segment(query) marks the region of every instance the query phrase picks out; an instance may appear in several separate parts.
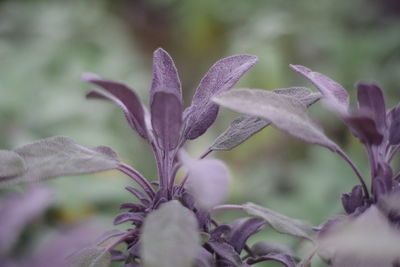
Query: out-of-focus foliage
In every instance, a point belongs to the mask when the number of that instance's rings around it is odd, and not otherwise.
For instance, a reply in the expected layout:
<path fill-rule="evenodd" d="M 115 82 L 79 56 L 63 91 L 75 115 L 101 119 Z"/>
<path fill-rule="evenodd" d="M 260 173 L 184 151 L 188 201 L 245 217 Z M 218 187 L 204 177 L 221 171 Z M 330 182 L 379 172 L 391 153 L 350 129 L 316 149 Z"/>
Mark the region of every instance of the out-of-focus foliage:
<path fill-rule="evenodd" d="M 102 144 L 113 147 L 126 162 L 130 163 L 147 176 L 154 177 L 155 171 L 150 152 L 140 138 L 129 130 L 120 111 L 112 106 L 84 99 L 84 93 L 90 88 L 79 81 L 81 72 L 94 72 L 106 77 L 126 82 L 138 91 L 144 102 L 149 88 L 151 53 L 156 47 L 163 46 L 174 57 L 181 76 L 186 106 L 202 75 L 216 59 L 236 53 L 247 53 L 259 56 L 259 62 L 241 81 L 238 87 L 251 87 L 271 89 L 302 85 L 310 86 L 287 67 L 290 63 L 306 65 L 336 79 L 354 96 L 353 84 L 358 80 L 375 81 L 383 86 L 389 106 L 394 105 L 400 98 L 400 4 L 394 0 L 315 1 L 245 0 L 218 1 L 214 0 L 76 0 L 62 1 L 38 0 L 34 1 L 2 0 L 0 5 L 0 149 L 11 149 L 37 139 L 57 135 L 69 136 L 80 143 L 90 146 Z M 340 193 L 349 191 L 356 182 L 354 175 L 341 159 L 321 148 L 305 145 L 270 128 L 264 130 L 232 151 L 215 153 L 226 161 L 234 178 L 229 203 L 255 202 L 293 217 L 305 219 L 317 225 L 332 214 L 343 212 L 340 206 Z M 122 189 L 131 182 L 118 173 L 108 172 L 94 177 L 83 176 L 57 180 L 50 183 L 59 195 L 54 217 L 58 221 L 77 221 L 92 215 L 106 220 L 110 224 L 120 202 L 131 201 L 129 194 Z M 362 149 L 356 140 L 344 131 L 340 120 L 326 120 L 327 113 L 318 103 L 310 110 L 323 123 L 329 137 L 340 144 L 355 161 L 364 173 L 368 174 Z M 211 131 L 190 146 L 191 155 L 197 156 L 227 127 L 235 114 L 224 111 Z M 256 240 L 277 240 L 297 249 L 300 245 L 296 240 L 288 240 L 265 229 Z M 228 214 L 220 220 L 232 218 L 235 214 Z"/>

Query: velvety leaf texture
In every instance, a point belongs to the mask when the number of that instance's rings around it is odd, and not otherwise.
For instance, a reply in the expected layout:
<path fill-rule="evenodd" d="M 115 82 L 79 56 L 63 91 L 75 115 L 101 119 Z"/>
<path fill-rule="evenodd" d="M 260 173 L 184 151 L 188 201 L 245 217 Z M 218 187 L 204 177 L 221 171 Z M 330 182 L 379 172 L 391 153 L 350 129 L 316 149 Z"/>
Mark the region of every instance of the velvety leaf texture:
<path fill-rule="evenodd" d="M 238 81 L 257 61 L 257 57 L 248 55 L 238 55 L 225 58 L 220 60 L 213 65 L 201 81 L 195 93 L 190 107 L 185 112 L 186 127 L 185 132 L 185 137 L 188 139 L 194 139 L 203 134 L 211 125 L 215 121 L 218 111 L 218 107 L 210 100 L 215 96 L 220 93 L 228 90 L 234 86 Z"/>
<path fill-rule="evenodd" d="M 200 241 L 198 230 L 198 224 L 194 215 L 191 211 L 183 207 L 178 201 L 174 200 L 161 205 L 159 209 L 154 211 L 147 216 L 142 229 L 141 242 L 141 250 L 144 267 L 159 267 L 161 262 L 163 267 L 187 267 L 192 265 L 195 261 L 198 252 Z"/>
<path fill-rule="evenodd" d="M 103 79 L 98 76 L 94 74 L 87 73 L 82 75 L 82 79 L 87 82 L 89 82 L 100 87 L 105 90 L 109 94 L 102 94 L 97 91 L 92 92 L 87 95 L 89 97 L 100 97 L 108 99 L 114 102 L 121 107 L 131 127 L 139 133 L 142 137 L 147 138 L 147 130 L 146 126 L 143 106 L 139 98 L 135 92 L 130 88 L 124 84 L 121 83 Z"/>
<path fill-rule="evenodd" d="M 170 56 L 166 51 L 160 48 L 154 52 L 153 59 L 153 76 L 152 83 L 150 91 L 150 102 L 154 101 L 153 100 L 154 94 L 159 91 L 167 92 L 173 94 L 177 97 L 180 102 L 182 102 L 182 92 L 181 85 L 175 64 Z"/>
<path fill-rule="evenodd" d="M 210 240 L 207 244 L 213 249 L 216 254 L 234 266 L 237 267 L 241 266 L 242 261 L 241 260 L 240 256 L 231 245 L 221 242 L 214 240 Z"/>
<path fill-rule="evenodd" d="M 54 199 L 54 195 L 48 188 L 42 187 L 32 187 L 22 194 L 16 194 L 10 195 L 5 198 L 1 199 L 0 204 L 0 259 L 9 252 L 26 226 L 45 212 L 46 209 L 50 206 Z"/>
<path fill-rule="evenodd" d="M 243 218 L 245 219 L 240 219 L 237 221 L 233 223 L 232 230 L 229 235 L 228 242 L 232 245 L 236 252 L 240 254 L 245 245 L 248 238 L 252 235 L 258 232 L 265 225 L 265 221 L 263 219 L 257 218 Z"/>
<path fill-rule="evenodd" d="M 210 150 L 215 150 L 225 151 L 230 150 L 236 147 L 255 134 L 270 124 L 267 120 L 252 116 L 243 116 L 234 120 L 228 128 L 228 129 L 221 134 L 214 142 L 210 147 Z M 285 95 L 295 98 L 299 100 L 307 106 L 308 106 L 318 101 L 321 95 L 318 93 L 312 93 L 309 89 L 302 87 L 294 87 L 290 88 L 277 89 L 272 92 Z"/>
<path fill-rule="evenodd" d="M 347 112 L 349 104 L 349 97 L 347 91 L 339 84 L 328 77 L 318 72 L 314 72 L 306 67 L 298 65 L 290 65 L 290 67 L 303 76 L 309 80 L 323 95 L 324 99 L 331 108 L 340 112 Z"/>
<path fill-rule="evenodd" d="M 281 214 L 275 212 L 266 208 L 262 207 L 252 203 L 248 203 L 243 206 L 245 211 L 250 215 L 259 217 L 267 221 L 267 222 L 272 228 L 278 232 L 295 236 L 301 237 L 312 241 L 314 240 L 313 233 L 313 229 L 311 225 L 303 221 L 297 219 L 293 219 Z"/>
<path fill-rule="evenodd" d="M 72 255 L 67 259 L 68 261 L 68 266 L 71 267 L 109 267 L 111 263 L 111 254 L 107 251 L 106 251 L 104 247 L 98 246 L 95 246 L 91 247 L 87 247 Z"/>
<path fill-rule="evenodd" d="M 215 159 L 203 159 L 201 160 L 190 160 L 187 165 L 189 177 L 187 185 L 188 190 L 190 191 L 198 205 L 202 208 L 207 210 L 221 203 L 225 198 L 228 192 L 230 179 L 229 171 L 222 161 Z"/>
<path fill-rule="evenodd" d="M 360 83 L 357 85 L 357 89 L 358 104 L 360 113 L 370 115 L 373 119 L 379 131 L 382 133 L 386 130 L 386 107 L 383 93 L 380 87 L 375 84 Z"/>
<path fill-rule="evenodd" d="M 356 115 L 350 115 L 343 117 L 346 123 L 354 136 L 360 139 L 362 143 L 378 145 L 382 143 L 383 139 L 383 135 L 379 131 L 374 120 L 370 117 L 365 115 L 354 114 Z"/>
<path fill-rule="evenodd" d="M 248 90 L 244 89 L 225 92 L 213 100 L 220 105 L 238 112 L 244 113 L 248 115 L 259 117 L 270 121 L 273 125 L 291 135 L 311 144 L 317 144 L 325 147 L 333 151 L 337 151 L 337 146 L 326 136 L 320 127 L 308 114 L 305 105 L 292 97 L 277 94 L 272 92 L 260 90 Z"/>
<path fill-rule="evenodd" d="M 83 174 L 108 170 L 117 168 L 120 162 L 116 153 L 110 147 L 101 146 L 92 148 L 80 145 L 69 138 L 60 136 L 45 139 L 23 146 L 14 150 L 25 162 L 26 166 L 26 171 L 16 176 L 0 177 L 0 186 L 3 186 L 20 183 L 32 182 L 60 176 Z"/>
<path fill-rule="evenodd" d="M 153 100 L 151 104 L 151 121 L 153 129 L 160 145 L 163 149 L 167 150 L 171 150 L 175 148 L 178 144 L 180 136 L 182 121 L 182 108 L 181 104 L 179 100 L 174 94 L 163 92 L 156 92 L 154 95 Z"/>
<path fill-rule="evenodd" d="M 0 177 L 4 177 L 15 176 L 20 174 L 26 171 L 26 168 L 24 160 L 16 153 L 12 151 L 2 150 L 0 150 Z"/>

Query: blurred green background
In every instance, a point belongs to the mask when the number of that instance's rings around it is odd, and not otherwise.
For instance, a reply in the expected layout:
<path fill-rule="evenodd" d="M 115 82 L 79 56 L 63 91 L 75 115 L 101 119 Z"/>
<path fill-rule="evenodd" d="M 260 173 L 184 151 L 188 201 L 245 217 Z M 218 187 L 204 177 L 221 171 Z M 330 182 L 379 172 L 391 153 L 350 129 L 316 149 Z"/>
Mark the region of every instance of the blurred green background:
<path fill-rule="evenodd" d="M 151 179 L 155 178 L 156 172 L 149 148 L 129 127 L 119 109 L 112 104 L 86 100 L 83 95 L 90 88 L 79 80 L 81 72 L 93 72 L 109 78 L 125 82 L 135 88 L 146 104 L 151 78 L 152 51 L 158 47 L 166 49 L 175 60 L 182 82 L 187 106 L 200 79 L 211 65 L 220 58 L 239 53 L 255 54 L 260 58 L 258 64 L 249 71 L 236 87 L 262 88 L 268 90 L 299 85 L 311 85 L 287 67 L 290 63 L 304 65 L 330 76 L 347 88 L 354 100 L 355 93 L 354 84 L 360 80 L 377 82 L 384 88 L 388 105 L 393 106 L 400 97 L 400 2 L 396 0 L 363 0 L 343 1 L 321 0 L 99 0 L 71 0 L 65 1 L 37 0 L 1 0 L 0 5 L 0 143 L 2 149 L 11 149 L 34 140 L 56 135 L 66 135 L 85 145 L 107 145 L 113 147 L 123 159 Z M 358 182 L 355 176 L 342 159 L 323 148 L 306 145 L 272 128 L 267 128 L 233 151 L 213 154 L 225 160 L 231 171 L 233 180 L 228 203 L 254 202 L 293 217 L 304 219 L 318 225 L 331 216 L 342 212 L 340 196 Z M 111 227 L 113 218 L 117 214 L 119 204 L 133 199 L 123 186 L 131 184 L 130 180 L 117 172 L 107 172 L 97 175 L 61 178 L 47 183 L 57 192 L 58 198 L 51 216 L 56 223 L 75 222 L 95 217 Z M 367 176 L 369 172 L 363 149 L 337 118 L 317 103 L 310 110 L 321 123 L 330 137 L 341 145 Z M 194 157 L 200 155 L 237 114 L 223 110 L 217 121 L 204 136 L 189 144 L 187 148 Z M 297 240 L 276 234 L 266 228 L 256 239 L 282 243 L 295 248 L 299 256 L 305 256 L 310 249 Z M 218 214 L 223 222 L 242 215 L 231 212 Z"/>

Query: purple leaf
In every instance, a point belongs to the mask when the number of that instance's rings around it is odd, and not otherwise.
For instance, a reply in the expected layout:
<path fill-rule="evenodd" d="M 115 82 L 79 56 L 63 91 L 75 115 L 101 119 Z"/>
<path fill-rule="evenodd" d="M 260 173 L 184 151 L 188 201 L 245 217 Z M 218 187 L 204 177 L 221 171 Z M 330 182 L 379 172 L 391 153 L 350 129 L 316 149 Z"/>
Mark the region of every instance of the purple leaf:
<path fill-rule="evenodd" d="M 357 86 L 358 92 L 357 90 L 358 103 L 359 109 L 361 114 L 366 114 L 370 116 L 374 121 L 380 133 L 384 133 L 386 129 L 387 125 L 386 120 L 386 108 L 383 93 L 380 87 L 375 84 L 359 83 Z"/>
<path fill-rule="evenodd" d="M 218 151 L 225 151 L 233 149 L 258 132 L 269 125 L 271 125 L 269 121 L 257 117 L 249 116 L 243 116 L 234 120 L 226 131 L 221 134 L 214 142 L 210 147 L 210 150 Z M 320 99 L 320 93 L 312 93 L 309 89 L 302 87 L 293 87 L 291 88 L 277 89 L 272 92 L 285 95 L 295 98 L 299 100 L 307 106 L 311 105 Z"/>
<path fill-rule="evenodd" d="M 8 253 L 18 239 L 19 236 L 26 226 L 45 212 L 46 209 L 50 206 L 54 199 L 54 195 L 48 188 L 42 187 L 32 187 L 23 194 L 14 194 L 8 196 L 0 202 L 0 258 Z"/>
<path fill-rule="evenodd" d="M 395 106 L 397 107 L 392 108 L 389 112 L 388 116 L 389 132 L 389 141 L 391 145 L 396 145 L 400 143 L 400 105 Z"/>
<path fill-rule="evenodd" d="M 373 179 L 373 183 L 372 190 L 377 200 L 378 199 L 379 199 L 381 195 L 392 192 L 393 182 L 393 173 L 392 169 L 390 165 L 382 162 L 383 163 L 378 163 L 378 167 L 376 172 L 376 176 Z"/>
<path fill-rule="evenodd" d="M 114 220 L 114 225 L 117 225 L 130 221 L 134 224 L 139 225 L 141 225 L 144 219 L 144 216 L 140 214 L 130 212 L 128 213 L 123 213 L 117 216 Z"/>
<path fill-rule="evenodd" d="M 265 261 L 276 261 L 281 263 L 287 267 L 296 267 L 296 264 L 291 256 L 284 254 L 276 254 L 272 253 L 255 259 L 251 259 L 247 260 L 247 263 L 253 265 L 253 264 Z"/>
<path fill-rule="evenodd" d="M 142 192 L 137 189 L 133 187 L 128 186 L 124 188 L 131 193 L 146 206 L 149 206 L 150 204 L 150 200 Z"/>
<path fill-rule="evenodd" d="M 108 80 L 103 79 L 96 75 L 92 74 L 83 74 L 82 79 L 87 82 L 89 82 L 98 86 L 105 90 L 109 94 L 103 94 L 98 91 L 93 91 L 88 93 L 87 96 L 89 98 L 93 97 L 100 98 L 105 98 L 110 100 L 114 102 L 121 107 L 131 127 L 139 133 L 143 138 L 148 139 L 147 128 L 145 122 L 145 115 L 143 107 L 141 102 L 139 98 L 135 92 L 130 88 L 124 84 Z"/>
<path fill-rule="evenodd" d="M 204 248 L 203 247 L 199 247 L 199 250 L 196 259 L 196 266 L 199 267 L 213 267 L 215 266 L 213 256 L 211 253 Z"/>
<path fill-rule="evenodd" d="M 12 151 L 4 150 L 0 150 L 0 177 L 7 177 L 19 175 L 26 171 L 26 168 L 25 163 L 22 157 L 21 157 L 16 153 Z"/>
<path fill-rule="evenodd" d="M 227 240 L 228 243 L 232 245 L 236 252 L 240 254 L 245 245 L 248 238 L 262 229 L 266 222 L 262 219 L 258 218 L 243 218 L 245 219 L 240 219 L 233 222 L 231 231 L 228 239 Z"/>
<path fill-rule="evenodd" d="M 170 56 L 166 51 L 159 47 L 154 53 L 153 58 L 153 78 L 151 87 L 150 92 L 150 104 L 153 100 L 155 92 L 161 91 L 174 94 L 182 104 L 182 92 L 181 85 L 175 64 Z"/>
<path fill-rule="evenodd" d="M 150 213 L 146 218 L 143 225 L 141 237 L 141 254 L 144 266 L 151 267 L 160 266 L 160 260 L 162 260 L 162 266 L 167 267 L 183 267 L 192 266 L 196 258 L 200 245 L 200 239 L 198 231 L 198 224 L 193 212 L 184 207 L 177 200 L 173 200 L 159 206 L 160 208 Z"/>
<path fill-rule="evenodd" d="M 381 144 L 383 140 L 383 136 L 378 130 L 374 120 L 370 117 L 366 115 L 355 114 L 351 115 L 344 116 L 344 120 L 355 137 L 359 138 L 362 143 L 366 144 L 370 144 L 377 145 Z"/>
<path fill-rule="evenodd" d="M 182 120 L 182 108 L 181 104 L 179 100 L 174 94 L 163 92 L 156 92 L 153 97 L 153 100 L 151 104 L 151 121 L 155 134 L 158 139 L 159 145 L 165 150 L 171 150 L 177 147 L 178 143 L 180 139 Z"/>
<path fill-rule="evenodd" d="M 349 104 L 349 97 L 347 91 L 339 84 L 328 77 L 318 72 L 314 72 L 306 67 L 299 65 L 290 65 L 291 68 L 309 80 L 322 94 L 328 106 L 339 112 L 341 114 L 347 113 Z"/>
<path fill-rule="evenodd" d="M 354 186 L 351 192 L 347 194 L 343 194 L 341 198 L 343 206 L 346 212 L 349 214 L 353 213 L 357 208 L 362 206 L 363 204 L 364 197 L 363 196 L 362 186 L 361 185 L 357 185 L 355 186 Z"/>
<path fill-rule="evenodd" d="M 235 91 L 225 92 L 213 100 L 220 105 L 245 114 L 262 118 L 269 121 L 278 128 L 306 142 L 323 146 L 333 151 L 338 151 L 338 146 L 328 138 L 318 124 L 308 115 L 307 110 L 304 104 L 294 98 L 262 90 L 233 90 Z"/>
<path fill-rule="evenodd" d="M 280 233 L 282 233 L 300 237 L 313 241 L 314 239 L 314 235 L 312 227 L 309 223 L 297 219 L 293 219 L 281 214 L 275 212 L 266 208 L 259 206 L 253 203 L 248 203 L 243 206 L 245 211 L 250 215 L 259 217 L 263 219 L 275 230 Z"/>
<path fill-rule="evenodd" d="M 57 136 L 45 139 L 23 146 L 14 150 L 25 162 L 27 171 L 19 175 L 8 177 L 0 177 L 0 186 L 12 185 L 12 184 L 32 182 L 60 176 L 84 174 L 108 170 L 117 168 L 120 162 L 116 153 L 110 147 L 101 146 L 92 148 L 80 145 L 69 138 Z"/>
<path fill-rule="evenodd" d="M 223 259 L 227 261 L 234 266 L 241 266 L 242 262 L 239 255 L 232 246 L 226 243 L 220 242 L 215 240 L 211 240 L 207 243 L 215 253 Z"/>
<path fill-rule="evenodd" d="M 212 103 L 211 99 L 220 93 L 228 90 L 234 86 L 238 81 L 257 61 L 257 57 L 248 55 L 237 55 L 226 58 L 220 60 L 213 65 L 202 79 L 195 93 L 190 107 L 185 110 L 185 121 L 186 125 L 185 132 L 185 137 L 188 139 L 194 139 L 201 135 L 212 125 L 216 118 L 218 111 L 218 106 Z"/>
<path fill-rule="evenodd" d="M 129 209 L 131 213 L 132 212 L 144 212 L 146 209 L 146 207 L 140 204 L 128 203 L 124 203 L 120 205 L 120 209 Z"/>
<path fill-rule="evenodd" d="M 252 253 L 256 256 L 261 256 L 273 253 L 276 254 L 280 254 L 293 255 L 293 252 L 287 247 L 283 245 L 277 243 L 263 242 L 259 242 L 254 244 L 251 248 Z"/>
<path fill-rule="evenodd" d="M 222 202 L 225 198 L 228 192 L 230 179 L 229 171 L 222 161 L 215 159 L 203 159 L 201 160 L 189 160 L 186 164 L 188 171 L 189 179 L 186 185 L 187 189 L 191 193 L 199 207 L 208 210 Z"/>

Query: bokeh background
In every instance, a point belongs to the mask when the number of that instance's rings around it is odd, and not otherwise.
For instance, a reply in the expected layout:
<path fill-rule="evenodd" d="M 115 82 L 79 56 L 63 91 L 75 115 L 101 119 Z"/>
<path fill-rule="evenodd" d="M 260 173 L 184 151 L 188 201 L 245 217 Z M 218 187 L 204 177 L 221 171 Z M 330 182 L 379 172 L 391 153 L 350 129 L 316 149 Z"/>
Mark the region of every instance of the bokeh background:
<path fill-rule="evenodd" d="M 146 104 L 151 78 L 152 51 L 160 46 L 166 49 L 175 60 L 182 82 L 187 106 L 200 79 L 211 65 L 220 58 L 239 53 L 255 54 L 260 60 L 244 77 L 236 87 L 262 88 L 268 90 L 299 85 L 312 87 L 287 66 L 291 63 L 304 65 L 330 76 L 347 88 L 354 101 L 355 92 L 354 85 L 357 81 L 375 81 L 384 88 L 388 105 L 394 106 L 400 98 L 400 2 L 396 0 L 356 0 L 350 1 L 312 0 L 97 0 L 1 0 L 0 5 L 0 144 L 2 149 L 11 149 L 37 139 L 58 135 L 68 136 L 85 145 L 107 145 L 113 147 L 125 161 L 133 165 L 147 177 L 154 179 L 156 172 L 150 149 L 129 127 L 119 109 L 112 104 L 86 100 L 84 96 L 90 87 L 80 81 L 79 77 L 82 72 L 93 72 L 105 77 L 125 82 L 135 88 Z M 304 144 L 270 127 L 264 130 L 232 151 L 215 153 L 213 156 L 223 159 L 230 168 L 233 179 L 228 203 L 254 202 L 290 216 L 306 220 L 317 226 L 330 216 L 342 212 L 340 196 L 358 182 L 355 176 L 342 159 L 323 148 Z M 133 184 L 128 178 L 116 172 L 107 172 L 103 174 L 61 178 L 46 183 L 57 193 L 57 202 L 34 231 L 45 231 L 63 224 L 92 219 L 100 220 L 111 228 L 120 203 L 134 200 L 124 187 Z M 310 111 L 321 123 L 330 137 L 341 145 L 368 177 L 368 172 L 364 150 L 335 116 L 316 103 Z M 217 121 L 204 136 L 189 144 L 187 148 L 191 155 L 199 156 L 237 114 L 222 110 Z M 296 239 L 280 235 L 266 228 L 254 241 L 263 240 L 285 244 L 296 250 L 299 256 L 304 256 L 309 248 Z M 234 212 L 225 212 L 218 215 L 221 221 L 228 221 L 242 215 Z M 7 191 L 22 191 L 24 187 L 15 187 Z M 315 266 L 324 266 L 316 259 Z"/>

